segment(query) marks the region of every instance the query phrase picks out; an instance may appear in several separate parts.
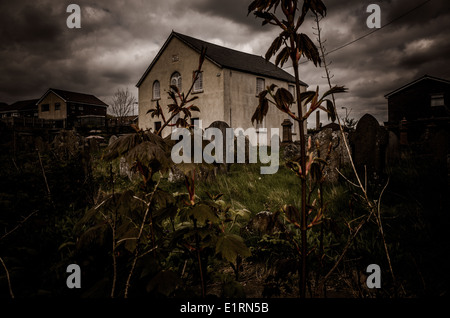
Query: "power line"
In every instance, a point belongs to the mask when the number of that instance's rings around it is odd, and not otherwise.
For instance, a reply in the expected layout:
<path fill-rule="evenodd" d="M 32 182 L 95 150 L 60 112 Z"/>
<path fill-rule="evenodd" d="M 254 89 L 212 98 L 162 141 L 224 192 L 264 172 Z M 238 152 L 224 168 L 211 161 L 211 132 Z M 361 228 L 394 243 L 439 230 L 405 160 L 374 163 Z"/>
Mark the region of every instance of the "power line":
<path fill-rule="evenodd" d="M 377 28 L 366 34 L 357 38 L 357 39 L 351 41 L 326 53 L 326 55 L 333 53 L 346 47 L 358 41 L 363 39 L 368 36 L 374 33 L 399 20 L 407 15 L 423 6 L 429 2 L 433 1 L 431 0 L 427 0 L 422 3 L 411 9 L 399 16 L 387 23 L 383 25 L 379 28 Z M 309 62 L 308 60 L 300 63 L 298 64 L 303 64 Z M 285 68 L 289 68 L 293 66 L 289 66 Z"/>
<path fill-rule="evenodd" d="M 383 25 L 379 28 L 375 29 L 368 33 L 358 38 L 343 45 L 328 52 L 327 54 L 330 54 L 334 52 L 352 44 L 376 32 L 393 23 L 399 20 L 414 11 L 418 9 L 426 4 L 432 0 L 428 0 L 424 2 L 406 12 L 398 17 Z"/>

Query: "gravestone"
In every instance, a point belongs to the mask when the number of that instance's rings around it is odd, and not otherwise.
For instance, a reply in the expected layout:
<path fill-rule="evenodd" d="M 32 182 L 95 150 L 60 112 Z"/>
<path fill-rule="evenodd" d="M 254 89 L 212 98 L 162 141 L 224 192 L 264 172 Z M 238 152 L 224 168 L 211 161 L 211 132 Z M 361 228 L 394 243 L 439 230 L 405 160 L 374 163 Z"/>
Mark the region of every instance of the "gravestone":
<path fill-rule="evenodd" d="M 399 145 L 400 145 L 399 140 L 399 139 L 395 133 L 389 130 L 388 135 L 388 143 L 386 151 L 386 164 L 390 165 L 394 164 L 398 162 L 400 158 Z"/>
<path fill-rule="evenodd" d="M 350 140 L 353 150 L 353 159 L 357 170 L 359 174 L 364 175 L 366 167 L 368 174 L 380 174 L 384 168 L 386 148 L 388 143 L 388 134 L 386 130 L 380 126 L 377 120 L 371 114 L 365 114 L 359 121 L 354 132 L 350 135 Z"/>
<path fill-rule="evenodd" d="M 137 172 L 132 171 L 130 164 L 128 162 L 124 156 L 120 157 L 119 166 L 119 175 L 122 177 L 129 177 L 127 178 L 131 181 L 139 179 L 140 177 L 139 173 Z"/>
<path fill-rule="evenodd" d="M 216 121 L 212 123 L 211 124 L 207 129 L 210 128 L 216 128 L 220 130 L 224 139 L 225 139 L 226 133 L 226 129 L 231 127 L 225 122 L 223 121 Z M 226 144 L 227 143 L 223 142 L 223 163 L 227 162 L 226 161 Z"/>
<path fill-rule="evenodd" d="M 285 119 L 282 123 L 283 131 L 282 145 L 287 143 L 291 143 L 292 141 L 292 128 L 293 124 L 289 119 Z"/>
<path fill-rule="evenodd" d="M 226 133 L 226 129 L 231 127 L 225 122 L 223 121 L 214 121 L 216 122 L 211 123 L 209 127 L 207 128 L 216 128 L 220 130 L 224 139 L 223 146 L 223 157 L 222 159 L 223 163 L 217 165 L 219 166 L 214 169 L 214 175 L 218 172 L 225 172 L 229 171 L 230 166 L 231 165 L 226 163 L 226 154 L 227 150 L 226 148 L 227 146 L 225 141 Z"/>
<path fill-rule="evenodd" d="M 326 181 L 331 182 L 336 182 L 339 178 L 339 174 L 337 170 L 341 170 L 345 165 L 350 163 L 349 155 L 342 137 L 341 131 L 330 128 L 326 128 L 315 134 L 312 138 L 312 146 L 315 156 L 319 156 L 316 147 L 316 140 L 319 144 L 320 158 L 325 160 L 327 156 L 330 143 L 331 146 L 328 159 L 323 171 Z M 348 134 L 349 133 L 344 132 L 346 139 Z"/>
<path fill-rule="evenodd" d="M 109 139 L 108 146 L 110 146 L 119 138 L 115 135 L 111 135 L 111 137 Z"/>

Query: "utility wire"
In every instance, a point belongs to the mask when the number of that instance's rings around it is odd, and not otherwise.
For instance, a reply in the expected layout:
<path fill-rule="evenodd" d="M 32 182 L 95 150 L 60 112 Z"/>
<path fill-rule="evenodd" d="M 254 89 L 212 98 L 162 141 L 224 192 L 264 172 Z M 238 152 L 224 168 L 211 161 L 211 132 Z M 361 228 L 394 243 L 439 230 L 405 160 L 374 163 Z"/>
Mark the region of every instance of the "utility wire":
<path fill-rule="evenodd" d="M 366 34 L 341 46 L 334 49 L 326 53 L 326 55 L 333 53 L 346 47 L 358 41 L 363 39 L 368 36 L 374 33 L 399 20 L 407 15 L 423 6 L 429 2 L 433 1 L 431 0 L 427 0 L 422 3 L 411 9 L 394 19 L 378 28 L 377 28 Z M 309 60 L 300 63 L 298 64 L 303 64 L 309 62 Z M 285 68 L 290 68 L 293 66 L 289 66 Z"/>
<path fill-rule="evenodd" d="M 432 0 L 428 0 L 424 2 L 406 12 L 398 17 L 383 25 L 379 28 L 377 28 L 366 34 L 354 40 L 343 45 L 328 52 L 327 54 L 330 54 L 334 52 L 352 44 L 376 32 L 393 23 L 399 20 L 414 11 L 418 9 L 426 4 Z"/>

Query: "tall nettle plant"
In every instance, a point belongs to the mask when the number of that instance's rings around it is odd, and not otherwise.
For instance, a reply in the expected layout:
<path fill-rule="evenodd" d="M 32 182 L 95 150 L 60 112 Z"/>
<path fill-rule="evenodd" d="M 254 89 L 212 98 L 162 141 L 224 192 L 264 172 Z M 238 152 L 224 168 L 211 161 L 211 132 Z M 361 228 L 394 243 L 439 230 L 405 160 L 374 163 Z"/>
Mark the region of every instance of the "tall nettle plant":
<path fill-rule="evenodd" d="M 300 251 L 301 259 L 299 271 L 300 277 L 300 296 L 305 297 L 307 281 L 307 257 L 308 253 L 307 236 L 307 229 L 321 221 L 316 216 L 310 224 L 307 216 L 311 217 L 310 208 L 307 197 L 308 192 L 307 175 L 315 167 L 320 164 L 319 158 L 311 157 L 306 148 L 305 123 L 311 113 L 320 109 L 328 113 L 331 118 L 336 117 L 333 101 L 327 98 L 335 93 L 345 92 L 346 88 L 334 86 L 320 97 L 318 88 L 314 91 L 301 92 L 300 87 L 299 62 L 302 57 L 313 62 L 315 66 L 321 65 L 321 59 L 320 54 L 316 46 L 306 34 L 299 32 L 309 12 L 310 14 L 326 16 L 326 8 L 322 0 L 304 0 L 302 5 L 300 0 L 255 0 L 248 6 L 248 14 L 253 13 L 258 18 L 263 20 L 262 25 L 271 25 L 281 28 L 281 33 L 275 39 L 267 51 L 265 57 L 268 61 L 275 55 L 275 64 L 282 67 L 288 61 L 292 62 L 296 84 L 296 98 L 286 89 L 272 85 L 260 93 L 259 102 L 251 121 L 261 122 L 267 114 L 269 105 L 274 105 L 281 111 L 289 115 L 299 126 L 301 147 L 300 148 L 300 155 L 296 163 L 291 163 L 300 179 L 301 197 L 300 209 L 288 209 L 300 215 L 294 216 L 290 215 L 291 220 L 300 220 L 297 225 L 300 229 L 301 237 Z M 305 113 L 302 108 L 303 104 L 310 105 Z M 296 103 L 296 111 L 292 109 Z M 318 213 L 323 213 L 319 209 Z"/>

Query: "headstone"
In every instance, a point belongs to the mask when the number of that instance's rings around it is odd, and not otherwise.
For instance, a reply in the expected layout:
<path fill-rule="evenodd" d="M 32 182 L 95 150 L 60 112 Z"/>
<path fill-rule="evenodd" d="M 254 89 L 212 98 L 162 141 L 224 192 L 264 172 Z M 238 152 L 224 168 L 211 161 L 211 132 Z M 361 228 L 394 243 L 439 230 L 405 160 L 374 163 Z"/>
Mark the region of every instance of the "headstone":
<path fill-rule="evenodd" d="M 127 178 L 131 181 L 135 180 L 139 178 L 139 173 L 135 172 L 132 171 L 130 166 L 125 157 L 120 157 L 119 166 L 119 175 L 123 177 L 129 177 Z"/>
<path fill-rule="evenodd" d="M 371 114 L 365 114 L 359 121 L 354 132 L 352 134 L 350 138 L 353 148 L 353 159 L 358 173 L 364 175 L 365 171 L 369 174 L 380 174 L 384 168 L 385 154 L 388 141 L 388 134 L 386 130 L 380 126 L 377 120 Z"/>
<path fill-rule="evenodd" d="M 386 151 L 386 164 L 391 165 L 395 163 L 400 159 L 399 144 L 399 140 L 397 136 L 394 132 L 390 131 L 388 133 L 388 143 Z"/>
<path fill-rule="evenodd" d="M 401 146 L 405 146 L 408 145 L 408 130 L 407 125 L 408 123 L 406 119 L 404 117 L 400 122 L 400 144 Z"/>
<path fill-rule="evenodd" d="M 229 169 L 230 165 L 226 163 L 226 150 L 227 152 L 226 146 L 227 148 L 226 142 L 223 142 L 223 164 L 221 164 L 214 170 L 214 174 L 218 172 L 227 172 Z M 212 123 L 211 123 L 209 127 L 207 128 L 216 128 L 220 130 L 225 141 L 226 133 L 226 129 L 231 127 L 225 122 L 223 121 L 216 121 Z"/>
<path fill-rule="evenodd" d="M 111 135 L 110 140 L 109 138 L 108 146 L 110 146 L 119 138 L 115 135 Z"/>
<path fill-rule="evenodd" d="M 317 141 L 319 145 L 320 158 L 326 160 L 328 155 L 327 163 L 324 168 L 323 172 L 326 181 L 332 183 L 338 181 L 339 175 L 337 169 L 341 171 L 343 167 L 350 162 L 348 153 L 343 140 L 341 130 L 334 130 L 331 128 L 326 128 L 314 135 L 312 139 L 312 151 L 314 151 L 314 156 L 319 156 L 316 145 Z M 346 139 L 349 133 L 344 133 Z"/>
<path fill-rule="evenodd" d="M 289 119 L 285 119 L 281 124 L 283 128 L 282 130 L 283 132 L 282 137 L 282 144 L 288 143 L 292 142 L 292 126 L 293 124 Z"/>
<path fill-rule="evenodd" d="M 225 139 L 226 133 L 226 129 L 231 127 L 225 122 L 223 121 L 216 121 L 212 123 L 211 124 L 208 128 L 216 128 L 220 130 L 222 134 L 222 135 Z M 226 160 L 226 144 L 224 141 L 223 146 L 223 161 L 225 164 Z"/>

